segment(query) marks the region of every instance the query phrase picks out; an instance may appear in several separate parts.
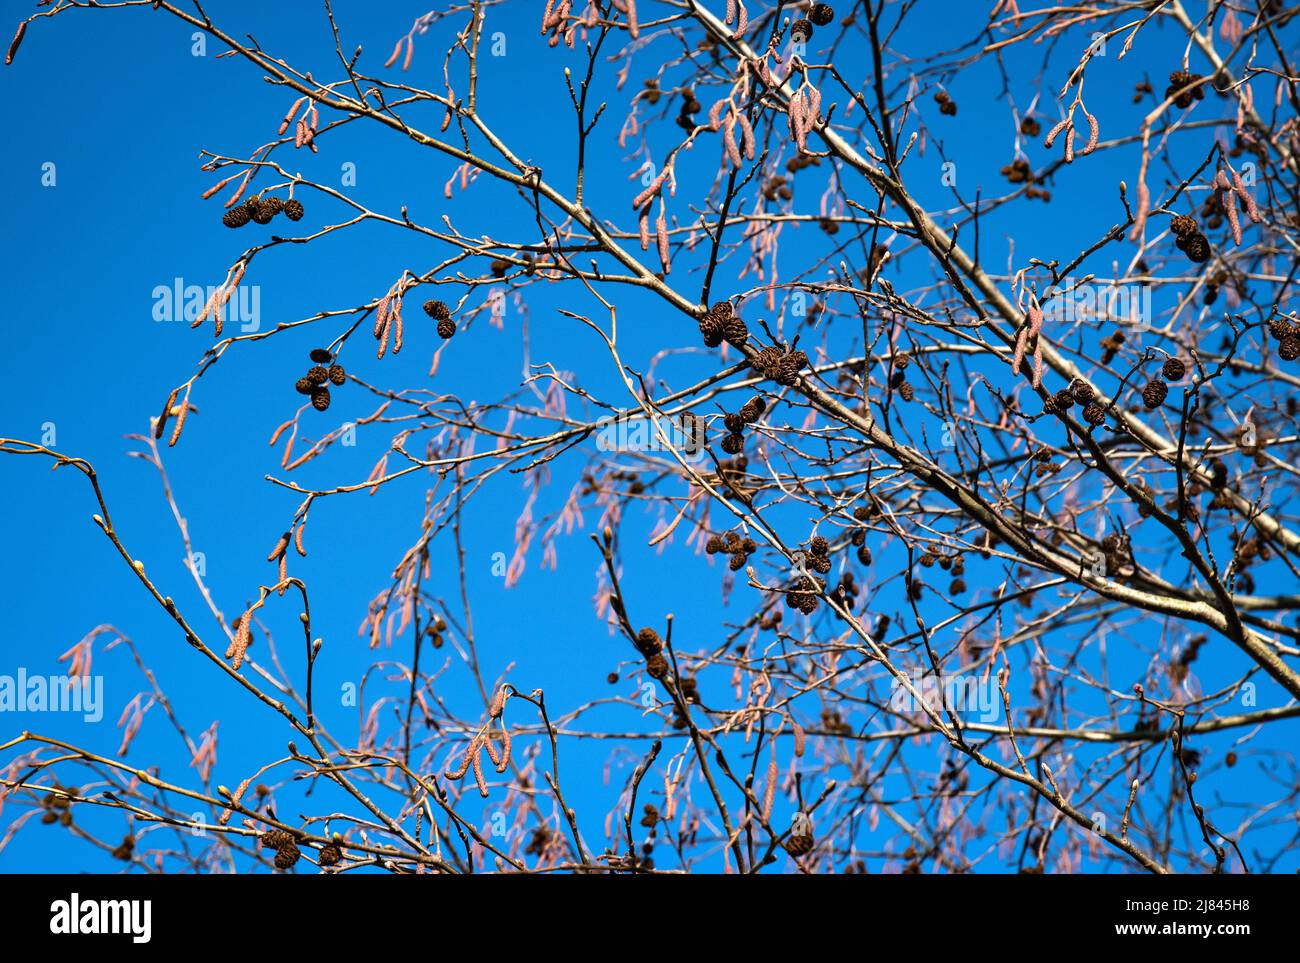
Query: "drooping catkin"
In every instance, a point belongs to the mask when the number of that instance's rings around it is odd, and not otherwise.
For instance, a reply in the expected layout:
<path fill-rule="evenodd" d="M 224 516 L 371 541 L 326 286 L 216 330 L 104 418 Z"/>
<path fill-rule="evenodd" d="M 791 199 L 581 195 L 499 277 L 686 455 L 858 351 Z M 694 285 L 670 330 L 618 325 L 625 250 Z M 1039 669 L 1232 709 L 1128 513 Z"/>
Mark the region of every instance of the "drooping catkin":
<path fill-rule="evenodd" d="M 180 406 L 180 410 L 177 415 L 176 422 L 168 442 L 168 447 L 174 447 L 179 439 L 181 435 L 190 406 L 188 400 L 191 388 L 187 386 L 184 397 L 181 402 Z"/>

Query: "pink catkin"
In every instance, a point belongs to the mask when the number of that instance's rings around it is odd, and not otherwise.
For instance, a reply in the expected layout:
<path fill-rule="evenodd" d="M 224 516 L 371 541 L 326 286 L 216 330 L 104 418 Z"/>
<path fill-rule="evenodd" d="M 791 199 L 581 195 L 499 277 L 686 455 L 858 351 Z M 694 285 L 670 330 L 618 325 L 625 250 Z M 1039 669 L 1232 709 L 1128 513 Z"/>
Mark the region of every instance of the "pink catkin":
<path fill-rule="evenodd" d="M 740 153 L 737 146 L 734 133 L 735 129 L 735 122 L 734 117 L 729 119 L 724 131 L 724 148 L 726 156 L 735 167 L 739 168 L 742 164 Z"/>
<path fill-rule="evenodd" d="M 1239 217 L 1237 195 L 1231 190 L 1223 190 L 1222 195 L 1232 235 L 1236 246 L 1240 246 L 1242 242 L 1242 231 Z"/>
<path fill-rule="evenodd" d="M 287 130 L 292 122 L 293 117 L 301 105 L 305 97 L 301 97 L 295 100 L 284 117 L 278 131 L 278 135 L 283 135 Z"/>
<path fill-rule="evenodd" d="M 738 35 L 743 34 L 747 28 L 748 22 L 748 13 L 743 0 L 737 0 L 738 11 L 737 14 L 737 24 L 735 32 Z"/>
<path fill-rule="evenodd" d="M 742 112 L 738 116 L 738 121 L 741 127 L 743 136 L 744 152 L 746 158 L 752 160 L 755 158 L 755 140 L 751 124 L 746 116 Z"/>
<path fill-rule="evenodd" d="M 1241 199 L 1252 223 L 1259 223 L 1261 219 L 1256 202 L 1246 187 L 1239 173 L 1234 171 L 1232 175 L 1233 188 Z"/>
<path fill-rule="evenodd" d="M 1099 136 L 1099 125 L 1095 115 L 1085 112 L 1090 131 L 1089 138 L 1084 148 L 1081 152 L 1081 156 L 1085 156 L 1093 152 L 1098 144 Z"/>
<path fill-rule="evenodd" d="M 1057 136 L 1071 123 L 1068 117 L 1059 122 L 1049 133 L 1043 144 L 1045 148 L 1051 148 Z"/>
<path fill-rule="evenodd" d="M 647 251 L 650 245 L 649 222 L 649 207 L 641 209 L 638 225 L 639 229 L 640 241 L 642 251 Z"/>
<path fill-rule="evenodd" d="M 669 274 L 671 269 L 669 254 L 668 230 L 662 204 L 659 216 L 656 221 L 656 233 L 658 252 L 664 275 Z"/>

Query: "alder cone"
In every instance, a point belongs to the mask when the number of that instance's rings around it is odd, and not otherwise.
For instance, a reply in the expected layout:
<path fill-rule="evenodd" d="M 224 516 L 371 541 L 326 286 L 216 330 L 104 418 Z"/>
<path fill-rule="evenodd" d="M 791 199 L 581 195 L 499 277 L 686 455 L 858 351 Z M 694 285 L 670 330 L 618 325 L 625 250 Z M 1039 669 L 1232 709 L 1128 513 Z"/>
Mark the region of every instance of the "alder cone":
<path fill-rule="evenodd" d="M 1300 355 L 1300 336 L 1293 334 L 1283 338 L 1279 344 L 1278 351 L 1279 357 L 1288 362 L 1296 360 Z"/>
<path fill-rule="evenodd" d="M 339 863 L 341 859 L 342 855 L 340 848 L 334 844 L 328 844 L 319 851 L 318 858 L 318 864 L 323 867 L 330 867 Z"/>
<path fill-rule="evenodd" d="M 724 339 L 724 321 L 710 311 L 699 321 L 699 329 L 704 338 L 704 342 L 707 347 L 716 347 L 721 344 Z"/>
<path fill-rule="evenodd" d="M 229 228 L 238 228 L 244 226 L 249 223 L 250 215 L 247 209 L 242 206 L 237 206 L 227 211 L 222 218 L 223 224 Z"/>
<path fill-rule="evenodd" d="M 276 868 L 283 870 L 291 868 L 296 864 L 300 857 L 300 852 L 297 846 L 294 842 L 288 841 L 278 848 L 274 861 Z"/>
<path fill-rule="evenodd" d="M 271 830 L 261 834 L 259 840 L 263 848 L 272 849 L 278 849 L 293 842 L 293 838 L 291 834 L 282 830 Z"/>
<path fill-rule="evenodd" d="M 1197 228 L 1197 223 L 1194 218 L 1186 215 L 1176 215 L 1171 219 L 1170 228 L 1173 233 L 1178 237 L 1182 238 L 1195 233 Z"/>
<path fill-rule="evenodd" d="M 437 333 L 442 339 L 447 340 L 451 339 L 456 332 L 456 324 L 449 318 L 445 318 L 437 321 Z"/>
<path fill-rule="evenodd" d="M 346 377 L 345 369 L 341 365 L 335 364 L 328 367 L 328 377 L 330 382 L 335 385 L 341 385 L 345 383 Z"/>
<path fill-rule="evenodd" d="M 430 299 L 425 302 L 422 307 L 426 314 L 436 321 L 441 321 L 450 319 L 451 315 L 449 308 L 443 301 Z"/>
<path fill-rule="evenodd" d="M 732 314 L 723 322 L 722 333 L 724 340 L 737 347 L 743 347 L 748 339 L 748 332 L 746 324 L 739 316 Z"/>
<path fill-rule="evenodd" d="M 808 19 L 816 26 L 825 26 L 831 23 L 834 18 L 834 10 L 829 4 L 823 3 L 814 3 L 811 8 L 808 15 Z"/>
<path fill-rule="evenodd" d="M 1203 263 L 1210 258 L 1212 251 L 1211 246 L 1207 238 L 1202 233 L 1195 233 L 1186 238 L 1184 250 L 1190 260 L 1194 263 Z"/>
<path fill-rule="evenodd" d="M 1088 423 L 1094 425 L 1098 425 L 1104 422 L 1105 418 L 1105 410 L 1102 405 L 1094 401 L 1087 404 L 1084 409 L 1083 416 Z"/>
<path fill-rule="evenodd" d="M 330 408 L 331 396 L 328 388 L 318 386 L 312 394 L 311 399 L 312 406 L 317 410 L 322 412 Z"/>
<path fill-rule="evenodd" d="M 321 364 L 329 363 L 332 359 L 332 355 L 327 349 L 321 348 L 311 349 L 309 357 L 314 363 Z"/>
<path fill-rule="evenodd" d="M 783 845 L 787 852 L 792 856 L 798 857 L 805 855 L 812 850 L 814 843 L 813 836 L 804 834 L 805 835 L 791 835 Z"/>
<path fill-rule="evenodd" d="M 303 204 L 298 199 L 290 199 L 284 203 L 283 210 L 286 216 L 292 221 L 298 221 L 303 217 L 305 212 Z"/>
<path fill-rule="evenodd" d="M 1166 379 L 1170 381 L 1180 381 L 1184 376 L 1186 372 L 1186 365 L 1180 358 L 1174 357 L 1170 357 L 1165 362 L 1163 366 L 1163 373 Z"/>
<path fill-rule="evenodd" d="M 308 377 L 304 376 L 295 382 L 295 388 L 298 393 L 305 395 L 309 395 L 316 389 L 316 384 Z"/>
<path fill-rule="evenodd" d="M 1147 409 L 1152 410 L 1159 408 L 1166 398 L 1168 391 L 1167 384 L 1159 378 L 1154 378 L 1145 387 L 1142 394 L 1143 400 Z"/>

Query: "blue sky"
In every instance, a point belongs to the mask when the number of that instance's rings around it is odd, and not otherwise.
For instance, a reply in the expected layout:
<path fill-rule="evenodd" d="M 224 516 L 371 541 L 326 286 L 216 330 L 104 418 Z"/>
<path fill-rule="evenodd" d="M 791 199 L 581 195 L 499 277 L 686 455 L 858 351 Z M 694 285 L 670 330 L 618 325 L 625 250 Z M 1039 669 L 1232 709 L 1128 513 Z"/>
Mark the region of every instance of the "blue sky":
<path fill-rule="evenodd" d="M 0 434 L 37 441 L 94 463 L 123 541 L 212 640 L 218 636 L 183 565 L 183 549 L 152 467 L 127 456 L 172 387 L 188 376 L 212 340 L 211 328 L 153 319 L 156 287 L 218 284 L 249 236 L 220 226 L 220 201 L 199 198 L 214 179 L 198 169 L 200 148 L 239 156 L 271 137 L 291 99 L 210 42 L 199 57 L 183 24 L 142 11 L 73 13 L 31 27 L 14 65 L 1 73 L 7 145 L 0 158 L 5 193 L 3 245 L 9 321 L 2 328 Z M 234 786 L 256 765 L 282 753 L 289 731 L 191 652 L 94 524 L 91 491 L 79 476 L 34 458 L 0 457 L 4 547 L 0 557 L 9 626 L 0 643 L 0 672 L 59 673 L 57 657 L 100 623 L 111 623 L 136 642 L 194 736 L 220 719 L 218 782 Z M 182 443 L 164 453 L 170 479 L 219 603 L 230 618 L 274 571 L 264 558 L 301 499 L 264 479 L 284 475 L 268 438 L 300 401 L 290 387 L 309 350 L 339 333 L 327 323 L 232 349 L 199 383 Z M 536 548 L 513 590 L 492 573 L 493 554 L 513 552 L 515 519 L 528 493 L 518 476 L 499 476 L 466 509 L 466 570 L 486 678 L 504 672 L 521 689 L 543 688 L 554 716 L 593 698 L 637 693 L 634 681 L 604 682 L 630 650 L 591 611 L 599 559 L 584 531 L 559 539 L 557 567 L 543 568 Z M 326 644 L 317 677 L 319 712 L 339 739 L 354 741 L 363 720 L 326 695 L 358 681 L 373 657 L 407 659 L 407 643 L 372 654 L 357 633 L 360 616 L 418 530 L 426 485 L 416 477 L 371 497 L 361 493 L 320 500 L 307 535 L 311 555 L 293 566 L 311 588 L 314 622 Z M 288 158 L 308 176 L 337 186 L 345 164 L 356 165 L 356 195 L 373 209 L 394 215 L 402 203 L 427 224 L 445 214 L 466 235 L 528 236 L 528 208 L 484 177 L 448 201 L 442 194 L 454 163 L 391 134 L 358 127 Z M 624 399 L 592 333 L 557 313 L 559 306 L 596 315 L 600 306 L 569 287 L 529 289 L 526 320 L 512 301 L 503 332 L 479 323 L 450 344 L 431 388 L 486 402 L 517 389 L 526 366 L 520 339 L 526 322 L 531 362 L 551 361 L 609 399 Z M 254 268 L 262 329 L 381 295 L 403 267 L 424 271 L 445 251 L 391 229 L 367 225 L 311 245 L 263 254 Z M 505 33 L 506 56 L 483 59 L 481 97 L 490 124 L 559 184 L 571 182 L 573 124 L 563 92 L 562 68 L 581 63 L 576 53 L 546 48 L 531 17 L 493 10 L 486 29 Z M 998 169 L 1012 159 L 1015 129 L 993 65 L 983 64 L 944 80 L 961 107 L 957 119 L 942 118 L 926 103 L 927 145 L 910 166 L 913 188 L 931 210 L 953 204 L 940 164 L 953 160 L 962 199 L 1002 191 Z M 981 254 L 1000 269 L 1014 236 L 1016 257 L 1067 258 L 1117 220 L 1116 181 L 1136 178 L 1135 152 L 1122 150 L 1062 172 L 1033 219 L 993 217 L 983 228 Z M 674 614 L 677 646 L 712 646 L 737 608 L 720 608 L 720 572 L 677 543 L 662 552 L 635 550 L 624 561 L 624 587 L 638 623 Z M 267 49 L 332 76 L 334 48 L 318 4 L 219 3 L 221 22 L 252 30 Z M 602 822 L 644 744 L 570 743 L 563 761 L 590 844 L 602 848 Z M 654 47 L 640 53 L 595 138 L 587 204 L 613 212 L 627 228 L 636 161 L 614 142 L 627 98 L 658 65 Z M 112 755 L 121 708 L 144 687 L 125 650 L 94 655 L 107 689 L 104 721 L 91 725 L 66 714 L 0 718 L 0 737 L 25 726 Z M 1155 28 L 1142 36 L 1143 56 L 1106 60 L 1088 80 L 1105 137 L 1131 131 L 1145 107 L 1129 103 L 1145 66 L 1181 56 L 1179 38 Z M 424 6 L 412 3 L 345 3 L 335 4 L 346 47 L 364 45 L 363 69 L 375 71 Z M 0 853 L 0 870 L 114 870 L 122 865 L 51 828 L 32 826 Z M 695 344 L 688 324 L 651 299 L 620 292 L 620 350 L 642 368 L 672 330 L 675 344 Z M 1038 68 L 1045 62 L 1040 113 L 1055 121 L 1053 97 L 1078 49 L 1043 45 L 1008 56 L 1014 102 L 1023 108 L 1039 93 Z M 894 45 L 915 54 L 954 47 L 974 37 L 983 13 L 923 2 L 926 9 Z M 385 387 L 428 383 L 433 334 L 415 323 L 403 355 L 376 363 L 364 340 L 347 363 Z M 391 431 L 361 431 L 356 449 L 338 448 L 297 474 L 302 485 L 361 481 L 387 446 Z M 164 776 L 186 783 L 188 759 L 155 707 L 129 757 L 165 763 Z M 1153 649 L 1179 640 L 1144 637 L 1140 625 L 1123 630 L 1110 669 L 1141 678 Z M 1230 783 L 1234 798 L 1275 791 L 1269 774 L 1246 765 L 1207 773 L 1206 798 Z M 436 85 L 451 27 L 442 24 L 418 41 L 409 81 Z M 1196 666 L 1218 686 L 1243 670 L 1234 650 L 1216 638 Z M 438 543 L 433 558 L 434 591 L 457 606 L 457 562 L 450 544 Z M 267 616 L 285 658 L 297 658 L 296 607 L 280 603 Z M 558 462 L 535 515 L 558 509 L 582 465 Z M 333 426 L 371 410 L 352 385 L 314 425 Z M 706 185 L 718 161 L 711 142 L 685 159 L 679 178 Z M 455 667 L 438 693 L 471 713 L 478 697 Z M 715 362 L 692 356 L 664 375 L 680 386 Z M 622 706 L 597 715 L 623 730 L 644 727 L 635 710 Z M 1252 751 L 1295 744 L 1291 723 L 1250 743 Z M 306 226 L 326 223 L 340 211 L 308 194 Z M 648 535 L 659 516 L 633 513 L 624 542 Z M 917 765 L 936 771 L 943 754 L 932 741 L 917 748 Z M 1281 826 L 1258 830 L 1265 851 L 1295 833 Z M 685 264 L 670 277 L 692 298 L 700 286 Z M 1240 732 L 1205 741 L 1215 764 Z M 674 128 L 669 119 L 651 141 L 660 157 Z M 85 816 L 98 826 L 126 828 L 116 813 Z M 1263 685 L 1260 707 L 1285 703 L 1276 688 Z M 1027 149 L 1036 166 L 1049 158 L 1040 141 Z M 373 681 L 373 694 L 396 695 L 401 687 Z M 689 188 L 680 191 L 675 213 L 685 218 Z M 849 45 L 835 62 L 860 64 Z M 616 771 L 606 784 L 601 768 L 612 756 Z M 1263 577 L 1258 591 L 1283 590 Z"/>

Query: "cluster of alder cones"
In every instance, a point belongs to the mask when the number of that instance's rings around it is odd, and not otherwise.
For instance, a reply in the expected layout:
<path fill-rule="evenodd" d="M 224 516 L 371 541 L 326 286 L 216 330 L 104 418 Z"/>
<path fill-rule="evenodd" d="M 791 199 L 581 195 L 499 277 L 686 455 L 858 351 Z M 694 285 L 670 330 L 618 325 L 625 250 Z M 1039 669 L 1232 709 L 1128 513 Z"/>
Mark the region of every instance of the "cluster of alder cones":
<path fill-rule="evenodd" d="M 451 316 L 450 310 L 446 304 L 440 300 L 428 300 L 422 305 L 425 313 L 436 322 L 438 335 L 445 340 L 452 338 L 456 332 L 456 326 Z"/>
<path fill-rule="evenodd" d="M 957 104 L 946 91 L 940 89 L 934 95 L 934 100 L 939 106 L 940 114 L 947 116 L 955 116 L 957 113 Z"/>
<path fill-rule="evenodd" d="M 1284 318 L 1273 318 L 1268 323 L 1270 333 L 1274 339 L 1278 341 L 1278 354 L 1281 359 L 1290 363 L 1300 357 L 1300 326 L 1295 323 Z"/>
<path fill-rule="evenodd" d="M 766 410 L 766 404 L 761 397 L 756 396 L 744 404 L 737 412 L 725 413 L 723 421 L 728 433 L 721 442 L 722 450 L 729 455 L 739 454 L 744 446 L 743 432 L 745 427 L 756 422 Z"/>
<path fill-rule="evenodd" d="M 663 653 L 663 644 L 657 632 L 652 627 L 641 628 L 637 635 L 634 643 L 637 649 L 646 660 L 646 666 L 648 674 L 655 679 L 662 680 L 668 675 L 669 665 Z"/>
<path fill-rule="evenodd" d="M 254 195 L 241 204 L 233 207 L 224 213 L 222 220 L 223 224 L 231 229 L 243 227 L 251 221 L 262 225 L 269 224 L 277 214 L 284 213 L 288 219 L 296 222 L 304 216 L 304 208 L 301 202 L 292 198 L 286 201 L 273 196 Z"/>
<path fill-rule="evenodd" d="M 1176 237 L 1176 246 L 1194 263 L 1203 263 L 1210 258 L 1212 251 L 1209 241 L 1199 230 L 1195 219 L 1186 215 L 1175 215 L 1171 221 L 1170 228 Z"/>
<path fill-rule="evenodd" d="M 735 313 L 733 305 L 728 301 L 720 301 L 711 306 L 698 323 L 706 347 L 716 347 L 725 341 L 739 348 L 744 346 L 748 339 L 748 330 L 743 320 Z"/>
<path fill-rule="evenodd" d="M 1169 75 L 1169 84 L 1164 95 L 1165 100 L 1173 98 L 1176 106 L 1181 109 L 1189 108 L 1194 101 L 1200 101 L 1204 99 L 1204 85 L 1199 84 L 1192 90 L 1183 90 L 1190 85 L 1196 83 L 1202 79 L 1202 75 L 1188 72 L 1184 70 L 1176 70 Z"/>
<path fill-rule="evenodd" d="M 833 8 L 829 5 L 824 3 L 814 3 L 809 11 L 807 18 L 796 19 L 791 25 L 790 29 L 791 41 L 796 44 L 807 43 L 813 36 L 815 26 L 825 26 L 831 23 L 835 16 Z"/>
<path fill-rule="evenodd" d="M 800 373 L 807 363 L 807 356 L 803 351 L 797 350 L 786 351 L 777 346 L 769 346 L 760 350 L 751 361 L 751 368 L 758 374 L 779 384 L 787 387 L 797 384 Z"/>
<path fill-rule="evenodd" d="M 292 868 L 298 861 L 301 854 L 293 833 L 281 830 L 271 830 L 261 834 L 259 840 L 263 848 L 277 850 L 274 862 L 277 869 L 286 870 Z M 342 851 L 337 841 L 340 837 L 336 836 L 335 841 L 327 844 L 319 850 L 317 858 L 318 866 L 327 867 L 336 865 L 342 859 Z"/>
<path fill-rule="evenodd" d="M 328 350 L 318 347 L 310 352 L 310 360 L 314 363 L 304 376 L 297 380 L 295 387 L 298 393 L 310 396 L 313 407 L 319 411 L 327 411 L 331 402 L 331 396 L 327 384 L 342 385 L 346 380 L 346 373 L 342 366 L 332 362 L 333 358 Z"/>
<path fill-rule="evenodd" d="M 813 537 L 810 541 L 806 556 L 804 561 L 806 566 L 819 574 L 828 574 L 832 566 L 829 554 L 829 542 L 823 537 L 819 535 Z"/>
<path fill-rule="evenodd" d="M 906 379 L 906 370 L 911 362 L 908 354 L 902 353 L 895 357 L 893 363 L 894 370 L 891 375 L 891 386 L 905 402 L 911 402 L 914 397 L 914 386 Z"/>
<path fill-rule="evenodd" d="M 720 554 L 725 553 L 729 555 L 729 568 L 733 571 L 737 571 L 745 565 L 749 557 L 757 550 L 757 545 L 751 537 L 742 537 L 733 531 L 723 536 L 712 535 L 706 540 L 705 551 L 709 554 Z"/>

